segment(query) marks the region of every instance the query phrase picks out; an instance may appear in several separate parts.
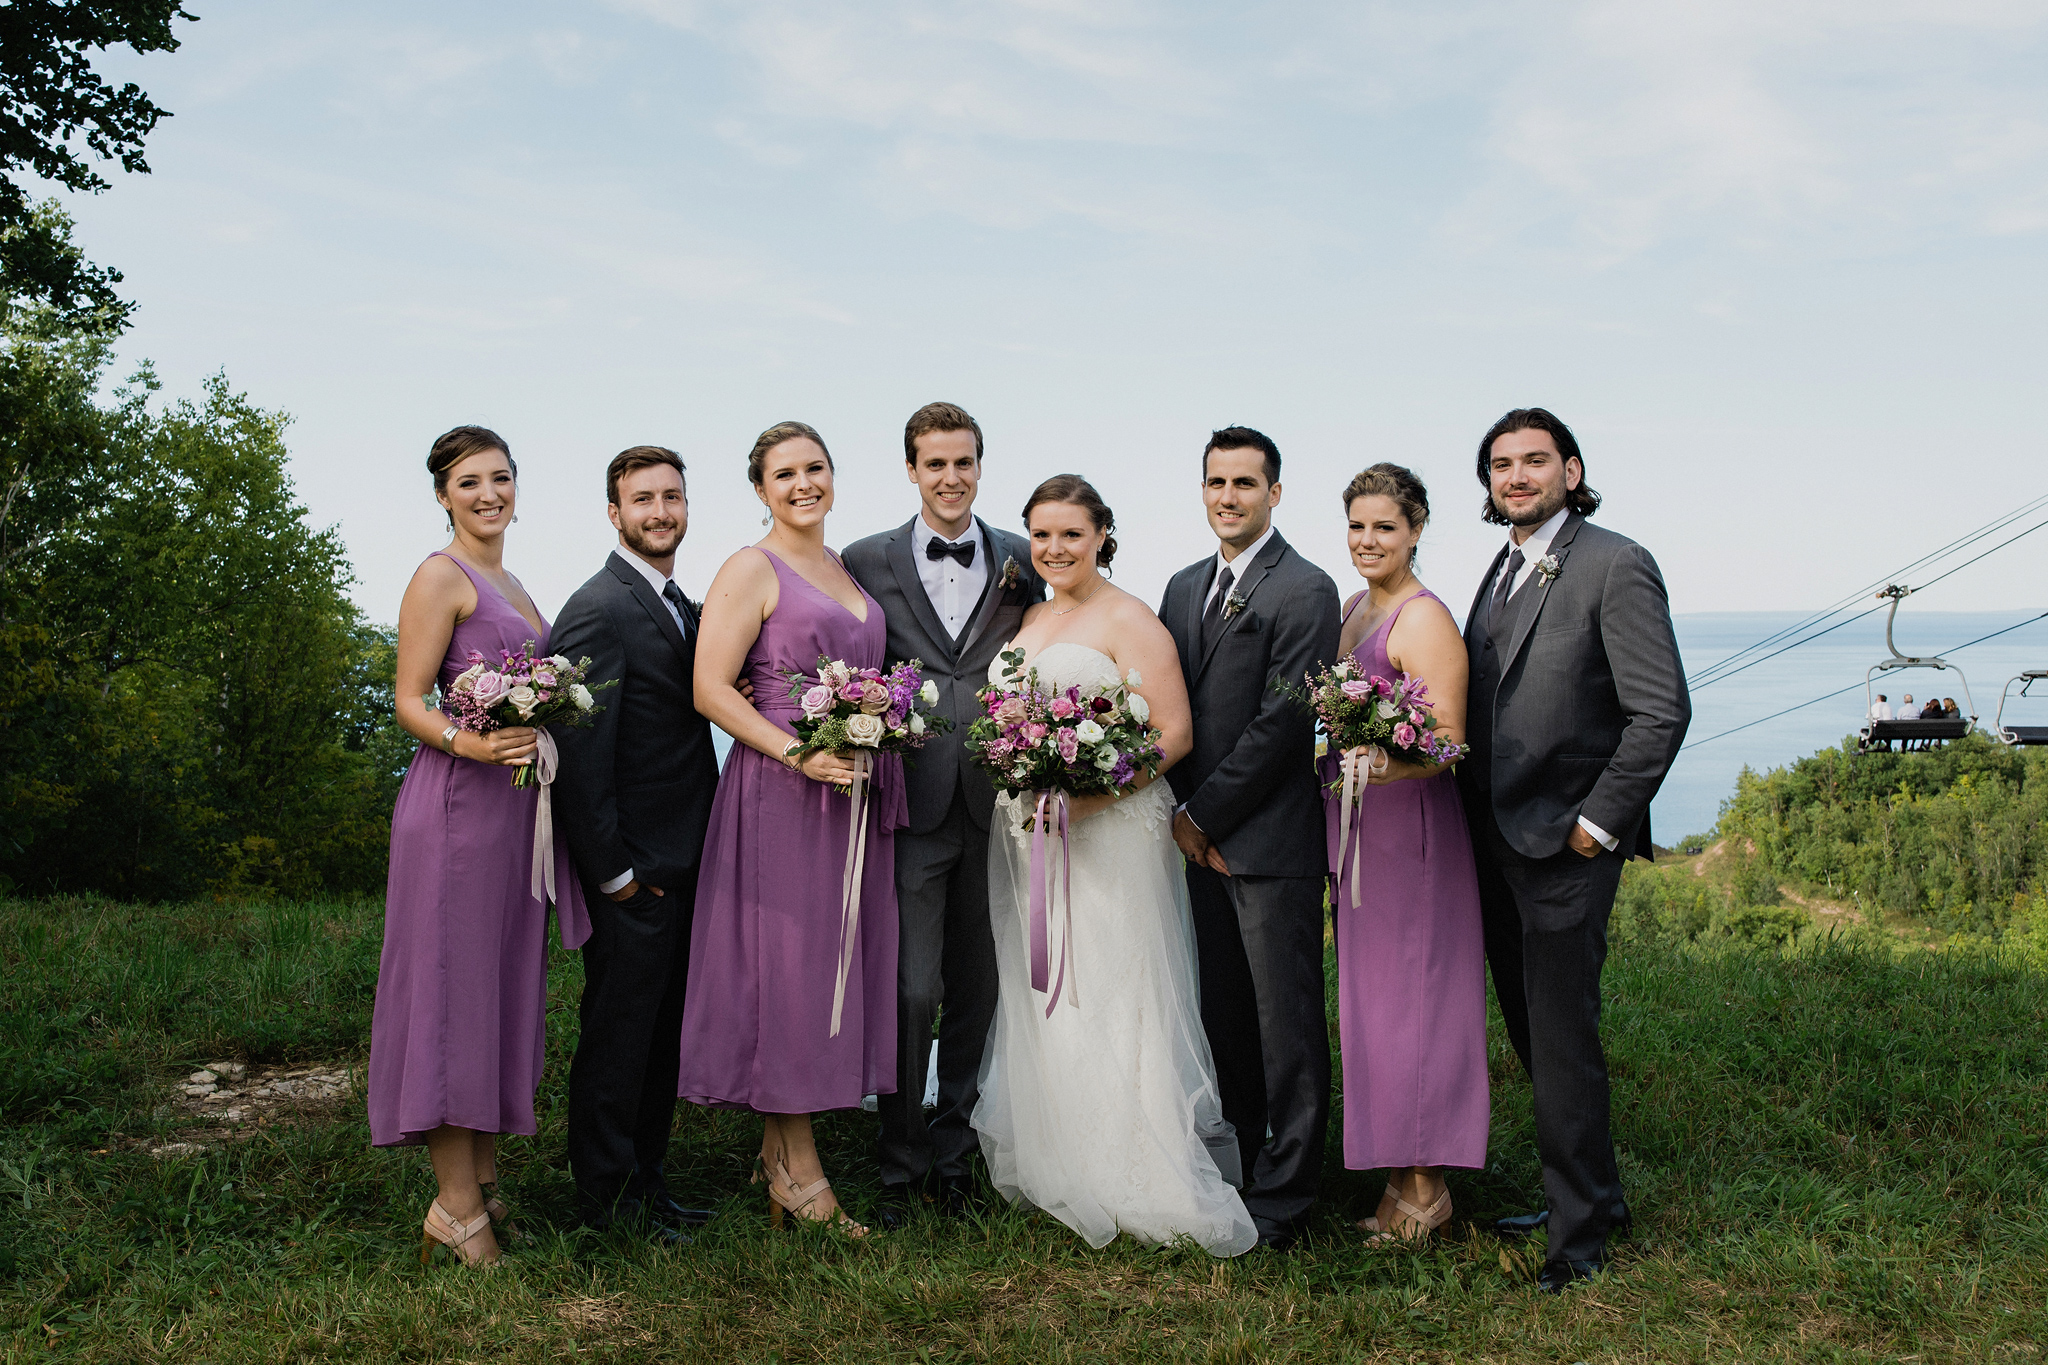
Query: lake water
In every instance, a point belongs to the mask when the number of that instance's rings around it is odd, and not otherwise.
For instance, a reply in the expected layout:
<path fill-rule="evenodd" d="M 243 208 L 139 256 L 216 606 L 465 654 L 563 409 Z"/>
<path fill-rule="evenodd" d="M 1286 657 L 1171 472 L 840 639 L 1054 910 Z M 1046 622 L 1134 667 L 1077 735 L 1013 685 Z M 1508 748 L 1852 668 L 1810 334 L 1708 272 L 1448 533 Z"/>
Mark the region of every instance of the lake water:
<path fill-rule="evenodd" d="M 1693 693 L 1694 714 L 1687 743 L 1652 808 L 1656 840 L 1668 846 L 1687 835 L 1709 830 L 1744 765 L 1760 770 L 1781 766 L 1854 735 L 1866 708 L 1862 687 L 1865 671 L 1885 655 L 1882 611 Z M 2048 668 L 2048 620 L 2036 621 L 2001 637 L 1950 655 L 1952 647 L 2026 620 L 2030 613 L 1914 613 L 1910 602 L 1902 606 L 1895 640 L 1903 653 L 1943 654 L 1962 671 L 1979 718 L 1988 729 L 2005 681 L 2022 670 Z M 1688 677 L 1807 617 L 1807 612 L 1730 612 L 1681 615 L 1673 619 Z M 1957 672 L 1894 671 L 1874 686 L 1897 702 L 1906 691 L 1923 700 L 1931 691 L 1966 703 Z M 2048 684 L 2007 718 L 2048 724 Z M 1720 738 L 1713 737 L 1844 686 L 1853 691 Z M 721 763 L 731 741 L 721 732 L 714 732 Z"/>
<path fill-rule="evenodd" d="M 1880 612 L 1692 693 L 1694 713 L 1686 745 L 1652 808 L 1656 840 L 1668 846 L 1683 836 L 1709 830 L 1744 765 L 1760 770 L 1781 766 L 1854 735 L 1865 710 L 1863 679 L 1870 666 L 1884 657 L 1884 612 Z M 2048 620 L 2036 621 L 1993 640 L 1950 654 L 1952 648 L 2027 619 L 2036 613 L 1916 613 L 1910 600 L 1900 607 L 1895 639 L 1902 654 L 1941 654 L 1960 669 L 1983 726 L 1989 729 L 2005 681 L 2022 670 L 2048 668 Z M 1803 619 L 1808 613 L 1731 612 L 1678 615 L 1674 622 L 1688 676 L 1697 678 L 1706 668 Z M 1880 676 L 1871 686 L 1897 704 L 1903 694 L 1953 696 L 1968 714 L 1963 682 L 1955 671 L 1903 670 Z M 2009 704 L 2008 718 L 2048 724 L 2048 684 L 2027 700 Z M 1845 686 L 1852 691 L 1716 740 L 1717 735 Z"/>

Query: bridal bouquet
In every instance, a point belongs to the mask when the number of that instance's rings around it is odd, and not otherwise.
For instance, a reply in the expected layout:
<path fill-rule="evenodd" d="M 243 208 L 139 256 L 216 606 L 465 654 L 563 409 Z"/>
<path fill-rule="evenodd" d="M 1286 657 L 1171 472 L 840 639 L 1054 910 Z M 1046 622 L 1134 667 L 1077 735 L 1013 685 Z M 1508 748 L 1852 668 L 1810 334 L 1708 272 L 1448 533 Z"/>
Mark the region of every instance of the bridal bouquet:
<path fill-rule="evenodd" d="M 461 730 L 485 734 L 507 726 L 587 725 L 598 709 L 592 694 L 618 684 L 616 679 L 593 686 L 587 683 L 588 656 L 575 665 L 561 655 L 535 658 L 535 644 L 530 639 L 520 651 L 498 651 L 499 659 L 490 663 L 480 651 L 469 651 L 470 667 L 451 682 L 443 697 L 441 709 Z M 531 785 L 536 779 L 536 763 L 514 767 L 512 783 L 516 789 Z"/>
<path fill-rule="evenodd" d="M 1024 670 L 1022 649 L 1004 653 L 1004 680 L 977 693 L 985 714 L 971 724 L 964 744 L 970 760 L 983 769 L 999 792 L 1063 792 L 1069 795 L 1116 794 L 1143 772 L 1156 774 L 1160 758 L 1159 731 L 1149 728 L 1149 708 L 1144 698 L 1131 690 L 1143 681 L 1134 669 L 1123 682 L 1086 695 L 1077 685 L 1055 693 L 1044 688 L 1035 669 Z"/>
<path fill-rule="evenodd" d="M 1378 675 L 1365 676 L 1353 659 L 1348 657 L 1306 679 L 1306 692 L 1276 679 L 1275 688 L 1312 711 L 1328 738 L 1329 749 L 1340 752 L 1366 746 L 1377 747 L 1389 756 L 1428 766 L 1455 762 L 1463 753 L 1462 747 L 1435 734 L 1437 720 L 1428 707 L 1427 687 L 1422 679 L 1401 671 L 1392 680 Z"/>
<path fill-rule="evenodd" d="M 951 719 L 935 711 L 940 697 L 935 683 L 922 677 L 922 661 L 913 659 L 886 670 L 852 667 L 843 661 L 820 658 L 816 680 L 799 673 L 789 674 L 791 698 L 798 701 L 802 715 L 792 724 L 806 754 L 817 751 L 903 753 L 919 749 L 933 736 L 951 728 Z"/>

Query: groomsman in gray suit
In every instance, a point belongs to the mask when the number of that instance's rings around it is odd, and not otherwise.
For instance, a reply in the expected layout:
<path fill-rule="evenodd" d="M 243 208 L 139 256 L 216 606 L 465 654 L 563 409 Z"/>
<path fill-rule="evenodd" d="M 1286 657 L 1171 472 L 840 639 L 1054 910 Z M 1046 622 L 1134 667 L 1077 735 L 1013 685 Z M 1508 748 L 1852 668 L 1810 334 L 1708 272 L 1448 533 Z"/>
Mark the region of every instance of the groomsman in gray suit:
<path fill-rule="evenodd" d="M 1465 632 L 1470 665 L 1467 737 L 1472 750 L 1456 769 L 1475 848 L 1486 950 L 1507 1033 L 1531 1080 L 1548 1210 L 1500 1220 L 1497 1231 L 1518 1236 L 1548 1225 L 1548 1246 L 1539 1284 L 1550 1293 L 1597 1272 L 1605 1262 L 1607 1236 L 1630 1223 L 1610 1134 L 1609 1080 L 1598 1028 L 1608 920 L 1626 858 L 1652 855 L 1649 807 L 1683 741 L 1692 712 L 1659 567 L 1641 545 L 1586 521 L 1602 501 L 1586 482 L 1584 458 L 1570 430 L 1548 410 L 1512 410 L 1495 423 L 1478 448 L 1477 474 L 1487 492 L 1482 518 L 1510 529 L 1472 603 Z"/>
<path fill-rule="evenodd" d="M 884 1187 L 881 1221 L 892 1228 L 933 1193 L 949 1215 L 967 1212 L 973 1186 L 971 1160 L 977 1144 L 970 1120 L 978 1096 L 977 1075 L 997 1002 L 997 970 L 988 899 L 988 830 L 996 794 L 982 773 L 965 759 L 962 740 L 981 710 L 975 696 L 996 654 L 1018 632 L 1025 609 L 1045 596 L 1023 538 L 993 529 L 971 512 L 982 467 L 982 433 L 973 418 L 956 404 L 932 403 L 914 413 L 904 432 L 906 466 L 923 502 L 920 513 L 901 526 L 845 547 L 845 567 L 885 611 L 888 661 L 920 658 L 956 728 L 934 739 L 905 764 L 910 825 L 897 834 L 895 854 L 900 923 L 897 1090 L 877 1098 L 881 1125 L 878 1153 Z M 922 1105 L 936 1019 L 938 1023 L 938 1106 L 928 1123 Z"/>
<path fill-rule="evenodd" d="M 1173 576 L 1158 613 L 1176 641 L 1193 711 L 1194 750 L 1167 775 L 1178 802 L 1172 832 L 1184 855 L 1199 962 L 1202 1017 L 1216 1065 L 1223 1115 L 1236 1129 L 1242 1163 L 1242 1195 L 1264 1246 L 1285 1251 L 1300 1235 L 1319 1184 L 1329 1107 L 1330 1065 L 1323 974 L 1323 911 L 1327 856 L 1311 714 L 1272 688 L 1276 678 L 1296 684 L 1336 657 L 1340 625 L 1338 592 L 1330 577 L 1293 550 L 1270 522 L 1281 496 L 1279 451 L 1269 437 L 1245 427 L 1216 430 L 1203 453 L 1203 498 L 1218 549 Z"/>

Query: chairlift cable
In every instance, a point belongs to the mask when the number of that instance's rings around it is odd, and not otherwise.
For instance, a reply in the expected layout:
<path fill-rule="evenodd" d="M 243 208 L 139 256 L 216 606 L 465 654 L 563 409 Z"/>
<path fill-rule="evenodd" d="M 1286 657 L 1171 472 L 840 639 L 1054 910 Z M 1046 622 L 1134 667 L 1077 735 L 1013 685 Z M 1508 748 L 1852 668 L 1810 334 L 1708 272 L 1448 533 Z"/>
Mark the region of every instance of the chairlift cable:
<path fill-rule="evenodd" d="M 1866 683 L 1859 681 L 1847 686 L 1761 718 L 1702 739 L 1692 740 L 1681 746 L 1681 752 L 1710 743 L 1863 687 Z M 1945 657 L 2048 618 L 2048 611 L 1945 651 L 1938 657 Z"/>
<path fill-rule="evenodd" d="M 1900 580 L 1915 569 L 1929 565 L 2002 529 L 2048 503 L 2048 493 L 2012 510 L 1858 590 L 1829 607 L 1780 630 L 1706 667 L 1692 683 L 1695 689 L 1704 687 L 1749 666 L 1747 657 L 1840 613 L 1875 589 Z M 1844 621 L 1799 641 L 1803 643 L 1849 622 Z M 1945 577 L 1956 570 L 1951 569 L 1940 576 Z"/>

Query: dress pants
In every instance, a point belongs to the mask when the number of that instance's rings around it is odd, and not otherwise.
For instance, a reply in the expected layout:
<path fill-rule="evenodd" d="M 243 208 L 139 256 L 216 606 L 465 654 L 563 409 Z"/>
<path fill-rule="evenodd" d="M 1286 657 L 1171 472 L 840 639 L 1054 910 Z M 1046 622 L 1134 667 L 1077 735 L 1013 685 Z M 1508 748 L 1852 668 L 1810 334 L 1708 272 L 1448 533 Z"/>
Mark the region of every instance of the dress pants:
<path fill-rule="evenodd" d="M 1537 1138 L 1550 1217 L 1547 1260 L 1603 1262 L 1609 1231 L 1628 1218 L 1610 1134 L 1609 1078 L 1600 1036 L 1600 977 L 1607 951 L 1606 929 L 1625 859 L 1605 850 L 1590 859 L 1568 848 L 1544 860 L 1528 858 L 1510 847 L 1488 808 L 1472 812 L 1486 954 L 1510 1042 L 1531 1078 Z"/>
<path fill-rule="evenodd" d="M 978 1074 L 997 1007 L 998 977 L 988 892 L 988 831 L 975 824 L 958 792 L 941 824 L 922 835 L 899 830 L 895 843 L 895 872 L 899 906 L 897 1090 L 877 1098 L 880 1133 L 878 1155 L 883 1183 L 920 1185 L 932 1174 L 945 1178 L 966 1176 L 978 1142 L 970 1121 L 978 1098 Z M 938 1092 L 936 1109 L 927 1122 L 922 1103 L 937 1018 Z"/>
<path fill-rule="evenodd" d="M 698 871 L 692 867 L 656 896 L 645 888 L 623 903 L 584 883 L 592 933 L 582 950 L 586 980 L 580 1004 L 580 1034 L 570 1073 L 568 1153 L 583 1218 L 601 1227 L 619 1208 L 664 1192 L 663 1164 L 673 1123 L 679 1069 L 680 1035 Z"/>
<path fill-rule="evenodd" d="M 1300 1234 L 1320 1183 L 1330 1104 L 1331 1062 L 1323 966 L 1324 878 L 1225 876 L 1191 863 L 1186 872 L 1199 964 L 1202 1018 L 1216 1066 L 1223 1116 L 1235 1128 L 1245 1177 L 1242 1198 L 1262 1238 Z"/>

